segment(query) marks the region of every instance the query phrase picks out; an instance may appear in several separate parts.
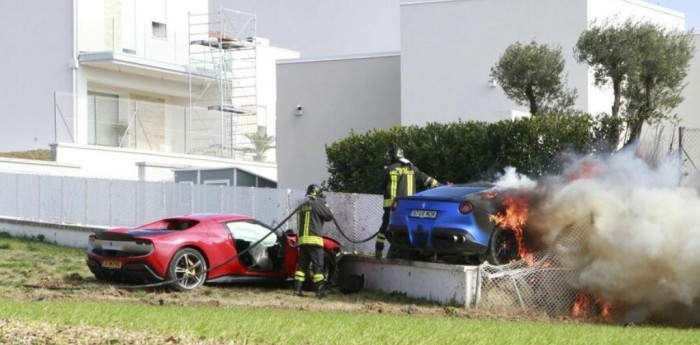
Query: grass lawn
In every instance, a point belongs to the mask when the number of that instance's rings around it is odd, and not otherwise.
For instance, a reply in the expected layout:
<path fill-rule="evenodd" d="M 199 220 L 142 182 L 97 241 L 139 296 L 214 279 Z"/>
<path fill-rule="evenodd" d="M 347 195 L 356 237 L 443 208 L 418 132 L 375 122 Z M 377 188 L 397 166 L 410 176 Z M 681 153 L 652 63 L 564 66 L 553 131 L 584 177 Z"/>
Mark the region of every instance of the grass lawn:
<path fill-rule="evenodd" d="M 0 318 L 7 318 L 49 322 L 69 326 L 92 326 L 154 332 L 174 336 L 223 342 L 255 344 L 610 344 L 687 344 L 698 343 L 700 333 L 693 329 L 611 326 L 571 323 L 520 322 L 427 316 L 367 314 L 273 309 L 163 306 L 128 303 L 67 301 L 61 302 L 0 300 Z"/>

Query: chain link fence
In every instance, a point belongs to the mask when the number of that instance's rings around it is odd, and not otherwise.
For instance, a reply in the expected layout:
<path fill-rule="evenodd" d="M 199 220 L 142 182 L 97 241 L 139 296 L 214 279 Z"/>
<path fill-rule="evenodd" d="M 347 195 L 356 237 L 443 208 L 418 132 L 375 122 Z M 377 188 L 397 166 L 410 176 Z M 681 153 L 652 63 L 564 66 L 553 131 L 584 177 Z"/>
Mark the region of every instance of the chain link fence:
<path fill-rule="evenodd" d="M 700 129 L 681 127 L 678 132 L 677 146 L 681 155 L 680 154 L 682 179 L 684 179 L 696 177 L 700 168 Z"/>
<path fill-rule="evenodd" d="M 524 259 L 510 264 L 495 266 L 485 263 L 479 266 L 479 279 L 476 303 L 476 307 L 489 310 L 499 310 L 518 309 L 543 313 L 550 316 L 589 316 L 589 310 L 583 310 L 577 311 L 577 308 L 591 309 L 591 303 L 576 305 L 583 293 L 577 281 L 579 273 L 571 263 L 567 262 L 566 258 L 576 254 L 584 255 L 586 229 L 592 227 L 592 218 L 582 219 L 563 230 L 553 242 L 549 245 L 547 250 L 528 254 Z"/>

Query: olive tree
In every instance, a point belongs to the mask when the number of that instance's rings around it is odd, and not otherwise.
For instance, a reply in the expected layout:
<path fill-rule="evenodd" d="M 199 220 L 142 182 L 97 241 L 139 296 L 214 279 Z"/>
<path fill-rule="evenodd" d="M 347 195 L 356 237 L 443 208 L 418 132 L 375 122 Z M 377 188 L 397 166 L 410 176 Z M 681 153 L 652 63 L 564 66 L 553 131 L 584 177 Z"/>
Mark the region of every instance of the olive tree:
<path fill-rule="evenodd" d="M 691 35 L 674 30 L 667 30 L 657 24 L 628 20 L 618 25 L 606 20 L 603 24 L 592 23 L 589 28 L 580 35 L 574 50 L 575 57 L 580 62 L 586 62 L 593 70 L 596 86 L 612 85 L 613 94 L 612 117 L 623 116 L 626 122 L 628 136 L 626 144 L 631 144 L 639 138 L 644 123 L 652 123 L 671 118 L 670 111 L 683 101 L 681 94 L 694 49 Z"/>
<path fill-rule="evenodd" d="M 569 109 L 574 103 L 577 96 L 576 90 L 570 90 L 565 87 L 567 76 L 564 72 L 565 64 L 561 51 L 561 47 L 553 47 L 533 41 L 528 44 L 517 42 L 508 47 L 495 65 L 491 69 L 490 75 L 502 88 L 507 97 L 520 105 L 529 106 L 531 115 L 537 115 L 550 111 L 563 111 Z"/>
<path fill-rule="evenodd" d="M 658 25 L 649 23 L 640 23 L 631 27 L 637 51 L 635 69 L 622 91 L 623 96 L 629 101 L 625 116 L 628 123 L 629 133 L 627 144 L 633 143 L 640 137 L 642 129 L 644 123 L 656 123 L 662 120 L 676 119 L 671 112 L 684 100 L 681 94 L 685 85 L 684 81 L 687 75 L 690 61 L 693 57 L 694 47 L 691 35 L 666 30 Z"/>

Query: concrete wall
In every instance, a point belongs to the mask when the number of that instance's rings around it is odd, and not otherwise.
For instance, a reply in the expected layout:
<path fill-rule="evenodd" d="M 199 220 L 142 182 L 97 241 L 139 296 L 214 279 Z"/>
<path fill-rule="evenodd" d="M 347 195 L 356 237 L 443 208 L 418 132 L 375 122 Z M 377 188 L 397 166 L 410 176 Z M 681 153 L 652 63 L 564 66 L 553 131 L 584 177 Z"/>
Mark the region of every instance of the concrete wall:
<path fill-rule="evenodd" d="M 298 0 L 290 1 L 268 0 L 209 0 L 210 8 L 215 10 L 222 6 L 227 8 L 256 14 L 257 29 L 259 36 L 270 38 L 272 45 L 301 52 L 301 58 L 323 57 L 398 51 L 400 47 L 399 16 L 399 0 Z"/>
<path fill-rule="evenodd" d="M 325 146 L 347 136 L 351 130 L 360 133 L 376 128 L 389 128 L 400 123 L 400 76 L 398 55 L 373 56 L 341 59 L 285 61 L 278 64 L 277 142 L 278 184 L 279 188 L 296 188 L 303 189 L 311 183 L 319 183 L 328 178 L 326 163 Z M 297 115 L 297 105 L 302 105 L 303 115 Z"/>
<path fill-rule="evenodd" d="M 617 15 L 621 21 L 627 17 L 646 18 L 671 27 L 684 27 L 683 14 L 635 0 L 545 0 L 533 1 L 511 0 L 452 0 L 448 1 L 421 1 L 401 5 L 402 73 L 402 125 L 421 125 L 431 121 L 450 122 L 460 119 L 494 121 L 511 118 L 514 111 L 526 111 L 527 107 L 519 106 L 506 98 L 501 88 L 489 85 L 490 71 L 507 47 L 516 42 L 527 42 L 534 40 L 541 44 L 561 45 L 570 87 L 577 88 L 579 95 L 575 108 L 595 113 L 609 110 L 613 100 L 609 90 L 601 90 L 592 85 L 587 66 L 575 62 L 572 51 L 579 36 L 587 27 L 587 23 L 596 18 L 605 18 Z"/>
<path fill-rule="evenodd" d="M 105 227 L 93 227 L 77 226 L 22 220 L 2 217 L 0 220 L 0 232 L 6 232 L 15 237 L 36 237 L 43 236 L 44 241 L 64 246 L 79 248 L 87 248 L 88 240 L 89 235 L 94 232 L 108 229 Z"/>
<path fill-rule="evenodd" d="M 72 71 L 68 66 L 73 57 L 73 0 L 44 1 L 40 0 L 6 0 L 0 6 L 0 40 L 3 46 L 3 52 L 0 56 L 0 139 L 0 151 L 8 151 L 32 149 L 47 149 L 49 144 L 54 141 L 54 110 L 53 95 L 55 91 L 72 92 Z"/>
<path fill-rule="evenodd" d="M 679 125 L 692 128 L 700 128 L 700 34 L 695 34 L 694 36 L 696 51 L 694 56 L 690 63 L 689 73 L 685 81 L 687 84 L 682 94 L 684 98 L 683 102 L 676 110 L 676 112 L 682 120 Z"/>
<path fill-rule="evenodd" d="M 478 266 L 469 266 L 390 259 L 377 260 L 371 257 L 355 255 L 346 255 L 340 262 L 340 269 L 341 281 L 349 275 L 364 275 L 364 288 L 389 293 L 404 293 L 407 297 L 419 298 L 444 304 L 457 305 L 465 307 L 472 306 L 476 303 L 478 279 Z"/>

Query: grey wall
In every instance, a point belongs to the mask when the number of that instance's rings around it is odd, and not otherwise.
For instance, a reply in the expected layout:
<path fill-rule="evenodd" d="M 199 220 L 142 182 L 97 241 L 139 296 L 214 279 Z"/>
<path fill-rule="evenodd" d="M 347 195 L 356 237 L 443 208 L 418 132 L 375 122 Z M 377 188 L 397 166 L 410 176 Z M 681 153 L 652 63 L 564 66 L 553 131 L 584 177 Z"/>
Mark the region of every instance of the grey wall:
<path fill-rule="evenodd" d="M 221 7 L 256 14 L 257 31 L 258 36 L 269 38 L 271 45 L 301 52 L 301 58 L 318 57 L 398 51 L 400 47 L 400 31 L 399 0 L 296 0 L 292 1 L 278 0 L 209 0 L 210 10 L 215 12 Z"/>
<path fill-rule="evenodd" d="M 277 138 L 278 184 L 279 188 L 294 188 L 303 189 L 311 183 L 319 183 L 328 178 L 326 163 L 325 146 L 345 137 L 353 130 L 361 134 L 373 128 L 389 128 L 400 123 L 400 58 L 397 54 L 359 58 L 308 61 L 302 60 L 294 60 L 278 63 Z M 297 104 L 303 107 L 303 116 L 296 115 Z"/>
<path fill-rule="evenodd" d="M 685 100 L 673 111 L 682 119 L 680 126 L 695 128 L 700 128 L 700 97 L 698 97 L 700 94 L 700 34 L 695 34 L 694 37 L 696 51 L 694 56 L 690 63 L 688 74 L 685 81 L 686 85 L 682 94 Z"/>
<path fill-rule="evenodd" d="M 2 0 L 0 4 L 0 42 L 2 42 L 2 54 L 0 54 L 0 89 L 0 152 L 33 149 L 49 149 L 49 144 L 54 141 L 54 112 L 53 99 L 55 91 L 72 92 L 72 72 L 68 64 L 73 55 L 73 0 Z"/>

